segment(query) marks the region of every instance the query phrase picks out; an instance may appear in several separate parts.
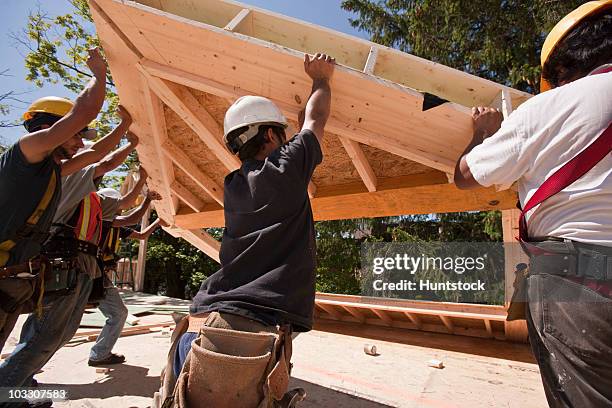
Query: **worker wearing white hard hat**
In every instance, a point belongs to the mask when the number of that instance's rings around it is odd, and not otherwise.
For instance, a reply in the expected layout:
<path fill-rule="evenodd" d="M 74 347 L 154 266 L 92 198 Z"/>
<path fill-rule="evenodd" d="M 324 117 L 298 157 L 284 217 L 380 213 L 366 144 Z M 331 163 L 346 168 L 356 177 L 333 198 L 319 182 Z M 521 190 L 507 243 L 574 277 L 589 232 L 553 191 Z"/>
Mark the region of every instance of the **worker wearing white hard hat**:
<path fill-rule="evenodd" d="M 226 365 L 214 367 L 204 361 L 202 375 L 189 377 L 189 399 L 198 401 L 203 406 L 232 406 L 251 407 L 276 405 L 272 400 L 297 400 L 303 396 L 302 390 L 295 390 L 286 397 L 287 383 L 281 380 L 289 377 L 291 331 L 307 331 L 312 329 L 315 289 L 315 250 L 314 225 L 308 192 L 308 188 L 313 172 L 322 159 L 321 142 L 331 107 L 331 81 L 335 63 L 331 57 L 320 54 L 313 57 L 305 56 L 305 72 L 313 82 L 312 93 L 306 105 L 303 125 L 300 132 L 287 141 L 285 134 L 288 122 L 278 106 L 270 100 L 259 96 L 246 96 L 239 99 L 227 110 L 224 123 L 224 142 L 231 152 L 238 155 L 243 164 L 225 178 L 224 198 L 225 230 L 220 252 L 221 269 L 206 280 L 194 299 L 188 326 L 185 333 L 177 337 L 176 355 L 171 355 L 166 372 L 164 395 L 169 396 L 175 389 L 170 386 L 183 370 L 183 363 L 198 333 L 207 337 L 206 326 L 212 330 L 229 330 L 235 338 L 236 356 L 255 345 L 254 333 L 269 333 L 277 344 L 261 371 L 241 373 L 227 382 Z M 237 393 L 235 386 L 246 382 L 254 385 Z M 192 354 L 191 361 L 200 357 Z M 268 381 L 259 381 L 269 375 Z"/>
<path fill-rule="evenodd" d="M 526 319 L 531 346 L 539 366 L 548 403 L 553 408 L 586 407 L 612 407 L 612 243 L 612 78 L 612 0 L 586 2 L 562 19 L 551 31 L 543 46 L 541 93 L 525 102 L 502 122 L 502 116 L 496 109 L 480 107 L 473 110 L 474 138 L 457 164 L 454 181 L 459 188 L 509 186 L 516 182 L 522 211 L 518 220 L 521 245 L 529 255 L 530 263 L 517 265 L 516 289 L 508 313 L 508 320 Z"/>

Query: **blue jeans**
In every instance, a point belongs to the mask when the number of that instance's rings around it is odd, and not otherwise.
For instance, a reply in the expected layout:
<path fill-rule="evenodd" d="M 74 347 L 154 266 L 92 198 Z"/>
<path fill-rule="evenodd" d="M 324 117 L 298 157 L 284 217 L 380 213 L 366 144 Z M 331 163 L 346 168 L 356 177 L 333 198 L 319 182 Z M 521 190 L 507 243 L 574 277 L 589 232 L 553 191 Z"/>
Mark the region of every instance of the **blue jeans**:
<path fill-rule="evenodd" d="M 43 303 L 43 313 L 39 320 L 34 314 L 30 314 L 21 331 L 20 342 L 10 356 L 0 364 L 0 387 L 21 387 L 30 386 L 33 375 L 39 371 L 52 357 L 56 351 L 69 341 L 73 337 L 77 330 L 92 288 L 92 282 L 88 274 L 81 272 L 78 276 L 77 286 L 71 293 L 62 296 L 52 295 L 45 296 Z"/>
<path fill-rule="evenodd" d="M 107 319 L 103 328 L 90 352 L 90 360 L 99 361 L 109 356 L 121 333 L 128 315 L 128 310 L 123 301 L 116 287 L 106 288 L 106 295 L 99 304 L 98 308 Z"/>
<path fill-rule="evenodd" d="M 199 334 L 191 332 L 187 332 L 182 335 L 179 341 L 174 358 L 174 365 L 173 367 L 175 376 L 177 379 L 181 371 L 185 362 L 187 356 L 191 349 L 191 345 L 194 340 L 196 340 Z"/>

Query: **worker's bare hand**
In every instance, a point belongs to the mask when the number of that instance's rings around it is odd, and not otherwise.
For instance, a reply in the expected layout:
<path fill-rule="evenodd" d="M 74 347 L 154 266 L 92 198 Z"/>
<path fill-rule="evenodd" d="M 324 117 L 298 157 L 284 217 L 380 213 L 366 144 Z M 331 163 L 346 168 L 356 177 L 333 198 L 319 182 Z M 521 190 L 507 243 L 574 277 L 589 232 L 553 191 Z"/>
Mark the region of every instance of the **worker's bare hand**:
<path fill-rule="evenodd" d="M 106 79 L 107 68 L 106 63 L 99 50 L 97 47 L 88 50 L 88 55 L 87 64 L 94 76 L 99 79 L 104 80 Z"/>
<path fill-rule="evenodd" d="M 140 180 L 146 180 L 148 177 L 148 173 L 145 168 L 141 166 L 139 169 L 139 172 Z"/>
<path fill-rule="evenodd" d="M 496 133 L 500 129 L 503 119 L 503 115 L 498 109 L 486 107 L 473 107 L 472 112 L 474 134 L 484 138 L 488 137 Z"/>
<path fill-rule="evenodd" d="M 127 142 L 131 144 L 134 148 L 138 145 L 139 141 L 139 138 L 132 132 L 128 131 L 126 137 Z"/>
<path fill-rule="evenodd" d="M 333 75 L 335 67 L 335 59 L 325 54 L 317 53 L 313 58 L 309 54 L 305 54 L 304 61 L 305 72 L 310 76 L 313 81 L 320 80 L 330 80 Z"/>
<path fill-rule="evenodd" d="M 118 109 L 118 115 L 122 123 L 123 124 L 128 126 L 128 128 L 131 124 L 133 120 L 131 115 L 127 110 L 126 108 L 119 104 Z"/>
<path fill-rule="evenodd" d="M 152 190 L 147 193 L 147 197 L 152 201 L 158 201 L 162 199 L 162 196 L 157 192 Z"/>

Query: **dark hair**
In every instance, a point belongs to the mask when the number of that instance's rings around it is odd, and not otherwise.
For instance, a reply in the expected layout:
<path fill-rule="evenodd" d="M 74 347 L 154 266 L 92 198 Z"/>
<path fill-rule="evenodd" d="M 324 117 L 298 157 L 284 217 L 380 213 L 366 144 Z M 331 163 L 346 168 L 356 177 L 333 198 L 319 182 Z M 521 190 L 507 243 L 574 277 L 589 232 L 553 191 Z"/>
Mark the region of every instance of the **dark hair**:
<path fill-rule="evenodd" d="M 556 87 L 563 83 L 585 76 L 601 65 L 612 62 L 612 8 L 608 8 L 602 12 L 586 18 L 567 34 L 554 49 L 543 68 L 543 77 L 552 85 Z"/>
<path fill-rule="evenodd" d="M 283 142 L 285 136 L 285 130 L 282 126 L 272 125 L 261 125 L 259 127 L 257 135 L 252 138 L 240 148 L 238 155 L 241 161 L 245 161 L 255 157 L 265 143 L 265 136 L 270 128 Z M 231 141 L 246 131 L 249 127 L 241 127 L 229 133 L 228 140 Z"/>
<path fill-rule="evenodd" d="M 26 120 L 23 124 L 27 131 L 31 133 L 36 131 L 41 130 L 42 126 L 45 125 L 52 126 L 63 117 L 51 114 L 42 112 L 36 112 L 31 119 Z"/>

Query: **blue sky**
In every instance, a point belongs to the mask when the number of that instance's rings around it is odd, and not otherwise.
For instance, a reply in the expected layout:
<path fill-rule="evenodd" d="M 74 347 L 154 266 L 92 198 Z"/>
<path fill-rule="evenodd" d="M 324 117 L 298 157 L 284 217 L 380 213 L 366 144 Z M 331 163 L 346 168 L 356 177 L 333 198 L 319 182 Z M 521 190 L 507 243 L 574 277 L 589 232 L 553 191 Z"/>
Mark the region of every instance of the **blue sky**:
<path fill-rule="evenodd" d="M 38 5 L 51 16 L 65 14 L 70 11 L 71 6 L 67 0 L 38 1 L 34 0 L 2 0 L 2 12 L 0 16 L 0 54 L 2 58 L 0 62 L 0 72 L 7 71 L 4 75 L 0 77 L 0 95 L 13 90 L 18 94 L 17 98 L 24 102 L 9 102 L 11 109 L 10 115 L 0 117 L 1 121 L 11 121 L 18 118 L 29 102 L 45 95 L 54 95 L 70 97 L 75 96 L 60 85 L 47 84 L 41 89 L 25 80 L 26 73 L 23 60 L 24 50 L 18 48 L 14 40 L 10 38 L 11 33 L 20 32 L 26 25 L 29 11 L 37 9 Z M 363 38 L 368 38 L 366 34 L 358 32 L 351 27 L 348 20 L 352 16 L 340 8 L 341 0 L 311 0 L 307 1 L 267 0 L 247 0 L 241 2 L 266 9 Z M 0 128 L 0 144 L 11 144 L 25 132 L 21 126 L 13 128 Z"/>

